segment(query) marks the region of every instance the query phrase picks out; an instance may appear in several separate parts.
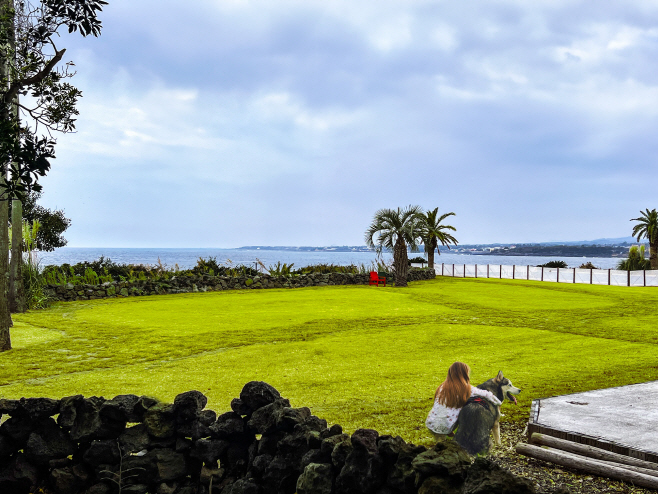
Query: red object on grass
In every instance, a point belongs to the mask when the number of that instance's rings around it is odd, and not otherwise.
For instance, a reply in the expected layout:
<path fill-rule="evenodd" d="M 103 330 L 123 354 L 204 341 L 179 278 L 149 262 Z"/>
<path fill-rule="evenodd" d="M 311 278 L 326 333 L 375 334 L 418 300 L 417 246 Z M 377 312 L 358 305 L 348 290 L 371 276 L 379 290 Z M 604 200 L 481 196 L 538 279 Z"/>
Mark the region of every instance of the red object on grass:
<path fill-rule="evenodd" d="M 377 272 L 373 271 L 371 273 L 370 271 L 370 276 L 369 285 L 374 285 L 379 286 L 380 283 L 383 283 L 383 286 L 386 286 L 386 278 L 380 278 Z"/>

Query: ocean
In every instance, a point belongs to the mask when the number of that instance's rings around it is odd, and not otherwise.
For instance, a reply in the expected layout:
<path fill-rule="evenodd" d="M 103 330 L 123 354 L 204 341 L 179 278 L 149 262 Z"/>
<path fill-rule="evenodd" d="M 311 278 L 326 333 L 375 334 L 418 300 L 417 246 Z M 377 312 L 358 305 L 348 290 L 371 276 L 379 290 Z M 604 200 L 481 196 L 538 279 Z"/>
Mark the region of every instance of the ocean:
<path fill-rule="evenodd" d="M 362 264 L 369 265 L 377 259 L 375 252 L 298 251 L 280 250 L 197 248 L 84 248 L 64 247 L 51 252 L 38 253 L 39 262 L 42 267 L 48 265 L 74 264 L 79 262 L 96 260 L 102 256 L 120 264 L 141 264 L 156 265 L 159 260 L 168 267 L 191 268 L 195 266 L 199 258 L 216 257 L 218 263 L 230 263 L 256 266 L 259 259 L 266 267 L 279 262 L 289 264 L 294 263 L 295 268 L 322 263 L 341 265 Z M 521 266 L 542 264 L 554 260 L 563 260 L 571 267 L 577 267 L 584 263 L 589 262 L 602 269 L 615 268 L 620 258 L 554 257 L 532 256 L 504 256 L 455 254 L 446 252 L 439 255 L 435 254 L 435 264 L 473 264 L 484 265 L 488 264 L 517 265 Z M 392 260 L 392 254 L 383 254 L 384 260 L 388 261 Z M 422 253 L 409 253 L 410 257 L 422 256 Z"/>

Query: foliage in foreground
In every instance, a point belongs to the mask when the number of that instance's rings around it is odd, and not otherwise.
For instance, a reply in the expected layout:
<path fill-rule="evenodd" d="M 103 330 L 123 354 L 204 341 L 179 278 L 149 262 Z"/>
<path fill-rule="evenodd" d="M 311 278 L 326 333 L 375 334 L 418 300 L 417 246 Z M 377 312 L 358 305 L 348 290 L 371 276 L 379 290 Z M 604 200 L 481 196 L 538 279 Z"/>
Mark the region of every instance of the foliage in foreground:
<path fill-rule="evenodd" d="M 536 398 L 658 379 L 655 357 L 658 348 L 658 330 L 655 323 L 656 289 L 546 283 L 512 280 L 439 278 L 433 281 L 411 283 L 405 290 L 384 287 L 342 286 L 288 290 L 236 291 L 58 303 L 47 310 L 15 315 L 14 350 L 0 356 L 0 385 L 6 398 L 37 396 L 61 397 L 75 394 L 112 396 L 124 393 L 149 394 L 170 402 L 179 392 L 197 388 L 209 397 L 209 407 L 217 411 L 229 411 L 229 402 L 249 380 L 266 380 L 291 399 L 294 406 L 311 406 L 313 413 L 350 430 L 366 427 L 401 436 L 411 442 L 429 444 L 432 440 L 423 425 L 435 390 L 453 361 L 466 361 L 472 368 L 472 381 L 479 383 L 501 371 L 523 390 L 518 407 L 504 405 L 505 421 L 526 422 L 531 401 Z"/>
<path fill-rule="evenodd" d="M 568 264 L 564 261 L 560 260 L 556 260 L 554 261 L 550 261 L 546 263 L 538 265 L 536 266 L 538 267 L 551 268 L 567 268 Z"/>
<path fill-rule="evenodd" d="M 102 256 L 94 261 L 86 261 L 75 264 L 48 265 L 41 272 L 42 284 L 59 285 L 70 283 L 75 285 L 82 284 L 96 284 L 115 281 L 166 281 L 175 276 L 196 276 L 200 275 L 236 277 L 245 276 L 251 277 L 266 273 L 272 276 L 283 276 L 288 277 L 316 273 L 324 274 L 333 273 L 366 274 L 371 271 L 386 272 L 392 271 L 392 265 L 381 260 L 369 264 L 354 265 L 316 264 L 294 269 L 294 263 L 288 264 L 279 262 L 267 267 L 259 261 L 261 272 L 250 266 L 240 265 L 235 265 L 229 260 L 224 263 L 218 262 L 216 257 L 199 258 L 195 267 L 191 269 L 181 269 L 177 266 L 169 267 L 158 259 L 158 263 L 154 265 L 117 264 L 110 259 Z"/>

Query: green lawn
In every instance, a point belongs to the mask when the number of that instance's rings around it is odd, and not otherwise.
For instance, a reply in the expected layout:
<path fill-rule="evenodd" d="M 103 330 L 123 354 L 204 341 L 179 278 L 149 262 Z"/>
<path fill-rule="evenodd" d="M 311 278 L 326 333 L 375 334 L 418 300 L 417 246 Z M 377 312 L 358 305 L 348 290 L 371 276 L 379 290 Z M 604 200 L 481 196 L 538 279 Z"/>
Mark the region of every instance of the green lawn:
<path fill-rule="evenodd" d="M 527 420 L 531 399 L 541 397 L 658 379 L 658 332 L 656 312 L 657 289 L 560 284 L 507 280 L 438 278 L 432 281 L 413 283 L 407 288 L 352 286 L 188 294 L 61 303 L 48 310 L 15 315 L 12 335 L 14 350 L 0 355 L 0 398 L 39 396 L 59 397 L 75 394 L 111 396 L 124 393 L 148 394 L 170 402 L 180 392 L 196 388 L 208 395 L 210 408 L 222 413 L 248 380 L 267 380 L 296 406 L 309 406 L 314 414 L 352 430 L 364 426 L 426 444 L 431 440 L 423 424 L 436 387 L 444 378 L 449 365 L 458 359 L 472 366 L 472 382 L 479 383 L 502 371 L 523 391 L 518 407 L 505 405 L 506 420 Z"/>

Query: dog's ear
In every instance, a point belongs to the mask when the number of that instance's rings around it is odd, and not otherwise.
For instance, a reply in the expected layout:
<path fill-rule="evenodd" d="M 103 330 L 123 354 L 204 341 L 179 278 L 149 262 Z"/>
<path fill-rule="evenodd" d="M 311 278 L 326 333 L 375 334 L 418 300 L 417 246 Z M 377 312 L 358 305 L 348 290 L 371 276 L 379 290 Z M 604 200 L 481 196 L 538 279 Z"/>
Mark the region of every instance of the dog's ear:
<path fill-rule="evenodd" d="M 494 377 L 494 382 L 498 383 L 502 382 L 502 381 L 504 377 L 502 371 L 499 371 L 499 372 L 495 378 Z"/>

